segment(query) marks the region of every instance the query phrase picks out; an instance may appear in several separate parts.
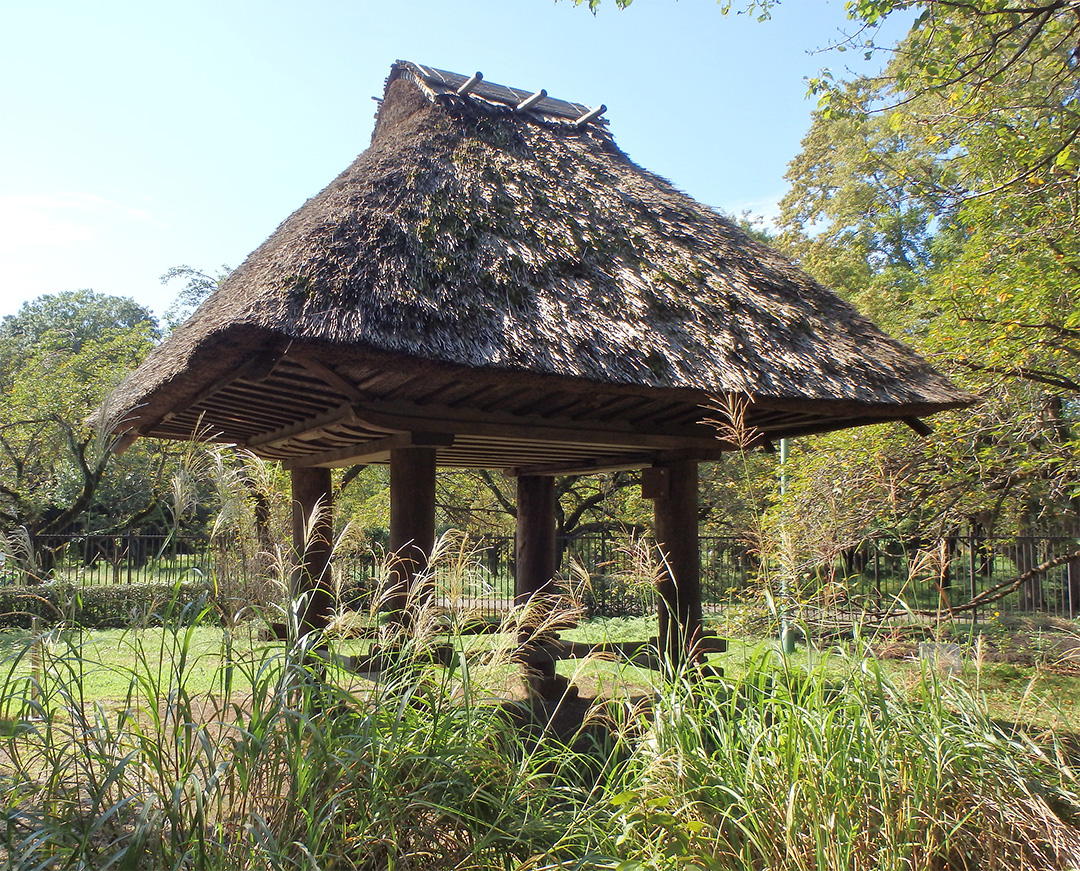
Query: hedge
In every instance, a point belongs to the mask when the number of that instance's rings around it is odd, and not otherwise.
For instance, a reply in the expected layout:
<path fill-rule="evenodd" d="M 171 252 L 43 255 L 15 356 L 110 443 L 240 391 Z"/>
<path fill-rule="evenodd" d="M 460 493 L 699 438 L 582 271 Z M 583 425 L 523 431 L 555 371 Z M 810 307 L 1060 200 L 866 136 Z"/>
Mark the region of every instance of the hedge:
<path fill-rule="evenodd" d="M 82 587 L 70 584 L 49 584 L 34 586 L 0 585 L 0 628 L 30 628 L 35 617 L 39 619 L 39 625 L 50 626 L 65 623 L 91 629 L 124 628 L 135 626 L 181 625 L 193 622 L 210 602 L 211 589 L 207 584 L 182 583 L 177 585 L 159 584 L 108 585 Z"/>

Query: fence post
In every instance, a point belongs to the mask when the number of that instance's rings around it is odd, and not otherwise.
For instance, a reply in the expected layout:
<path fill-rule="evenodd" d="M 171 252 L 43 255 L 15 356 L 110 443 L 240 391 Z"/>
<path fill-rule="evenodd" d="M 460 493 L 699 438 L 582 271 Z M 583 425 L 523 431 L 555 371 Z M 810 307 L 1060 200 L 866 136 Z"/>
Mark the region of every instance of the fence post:
<path fill-rule="evenodd" d="M 35 702 L 40 701 L 42 695 L 41 688 L 41 683 L 43 679 L 43 653 L 42 646 L 43 642 L 39 617 L 33 616 L 31 620 L 31 635 L 32 639 L 30 653 L 31 679 L 31 699 Z"/>
<path fill-rule="evenodd" d="M 977 594 L 977 553 L 976 555 L 977 544 L 976 533 L 974 524 L 969 524 L 969 533 L 968 537 L 969 553 L 969 585 L 970 597 L 973 601 Z M 972 624 L 977 625 L 979 618 L 979 607 L 975 607 L 972 611 Z"/>
<path fill-rule="evenodd" d="M 881 607 L 882 598 L 881 597 L 881 550 L 878 546 L 878 542 L 877 538 L 867 538 L 868 544 L 874 548 L 874 594 L 877 599 L 878 607 Z"/>

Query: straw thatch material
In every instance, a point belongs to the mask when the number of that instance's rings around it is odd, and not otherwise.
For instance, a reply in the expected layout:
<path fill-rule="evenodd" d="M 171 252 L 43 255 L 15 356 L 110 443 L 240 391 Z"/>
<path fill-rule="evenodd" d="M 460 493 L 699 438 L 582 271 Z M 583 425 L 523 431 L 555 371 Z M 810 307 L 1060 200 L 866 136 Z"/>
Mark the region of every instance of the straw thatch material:
<path fill-rule="evenodd" d="M 427 69 L 399 61 L 390 74 L 370 147 L 329 186 L 298 209 L 114 394 L 109 405 L 115 416 L 146 435 L 178 405 L 186 409 L 210 384 L 263 348 L 314 342 L 331 355 L 333 348 L 486 373 L 529 373 L 639 389 L 747 395 L 775 409 L 787 401 L 855 404 L 851 418 L 898 419 L 965 404 L 971 400 L 909 349 L 887 336 L 848 304 L 717 213 L 630 161 L 600 122 L 578 128 L 556 115 L 515 113 L 497 101 L 458 96 L 430 82 Z"/>

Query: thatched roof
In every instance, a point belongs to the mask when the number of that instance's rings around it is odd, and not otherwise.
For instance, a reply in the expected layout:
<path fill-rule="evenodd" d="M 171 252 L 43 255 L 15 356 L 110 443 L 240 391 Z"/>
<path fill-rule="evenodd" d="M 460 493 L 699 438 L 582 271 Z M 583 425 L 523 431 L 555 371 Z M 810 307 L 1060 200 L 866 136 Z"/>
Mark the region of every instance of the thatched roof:
<path fill-rule="evenodd" d="M 466 97 L 455 94 L 464 78 L 399 61 L 390 73 L 369 149 L 326 188 L 295 211 L 149 359 L 117 389 L 109 403 L 124 429 L 180 437 L 190 434 L 199 404 L 230 382 L 253 355 L 268 354 L 270 368 L 304 345 L 324 363 L 349 360 L 359 378 L 364 361 L 378 361 L 383 372 L 418 364 L 459 384 L 465 372 L 487 380 L 520 377 L 578 381 L 602 393 L 657 391 L 686 399 L 735 394 L 749 396 L 778 421 L 767 434 L 783 435 L 782 408 L 799 410 L 787 427 L 794 432 L 921 415 L 964 404 L 971 399 L 905 346 L 887 336 L 852 307 L 719 214 L 633 163 L 615 144 L 602 119 L 574 124 L 589 107 L 547 99 L 524 113 L 511 108 L 529 93 L 483 84 Z M 210 424 L 234 440 L 224 413 Z M 265 425 L 264 433 L 285 426 L 280 418 Z M 187 417 L 186 427 L 166 426 L 179 415 Z M 833 410 L 811 423 L 816 406 Z M 342 389 L 337 400 L 360 401 Z"/>

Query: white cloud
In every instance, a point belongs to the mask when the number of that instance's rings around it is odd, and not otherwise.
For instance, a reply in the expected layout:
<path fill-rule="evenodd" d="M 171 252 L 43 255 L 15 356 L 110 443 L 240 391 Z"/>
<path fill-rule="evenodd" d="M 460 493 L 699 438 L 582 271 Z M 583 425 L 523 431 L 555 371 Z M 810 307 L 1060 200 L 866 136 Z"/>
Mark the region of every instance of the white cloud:
<path fill-rule="evenodd" d="M 146 286 L 156 284 L 156 280 L 135 279 L 131 273 L 154 232 L 160 229 L 147 210 L 110 199 L 94 193 L 77 191 L 73 192 L 25 193 L 0 195 L 0 315 L 16 311 L 22 302 L 46 294 L 85 288 L 130 294 Z"/>
<path fill-rule="evenodd" d="M 754 199 L 737 204 L 731 207 L 725 207 L 725 211 L 736 216 L 740 216 L 744 213 L 749 213 L 750 217 L 759 217 L 763 219 L 765 228 L 775 230 L 780 214 L 779 203 L 784 194 L 780 193 L 774 196 Z"/>
<path fill-rule="evenodd" d="M 93 241 L 102 233 L 102 224 L 123 220 L 146 221 L 149 215 L 143 210 L 130 207 L 91 193 L 64 193 L 60 194 L 32 194 L 0 196 L 0 256 L 17 256 L 25 247 L 61 249 Z"/>

